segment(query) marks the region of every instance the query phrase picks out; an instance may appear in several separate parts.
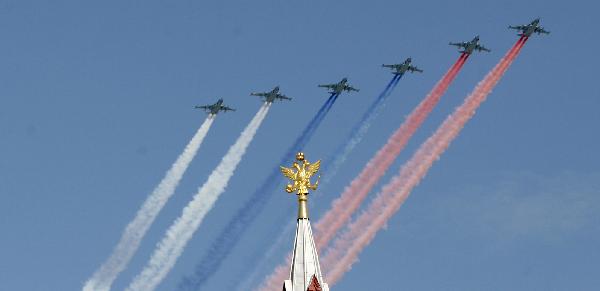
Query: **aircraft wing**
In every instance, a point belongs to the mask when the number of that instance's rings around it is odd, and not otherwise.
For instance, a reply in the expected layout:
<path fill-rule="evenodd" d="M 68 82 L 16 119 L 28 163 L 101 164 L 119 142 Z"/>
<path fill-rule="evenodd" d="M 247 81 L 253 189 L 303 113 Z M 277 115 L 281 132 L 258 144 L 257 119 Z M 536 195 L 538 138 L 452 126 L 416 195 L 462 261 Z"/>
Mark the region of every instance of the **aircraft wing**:
<path fill-rule="evenodd" d="M 536 28 L 536 33 L 540 34 L 544 33 L 542 34 L 550 34 L 550 32 L 545 30 L 543 27 L 540 27 Z"/>
<path fill-rule="evenodd" d="M 318 85 L 318 87 L 329 88 L 335 88 L 337 84 L 325 84 L 321 85 Z"/>
<path fill-rule="evenodd" d="M 465 48 L 468 44 L 464 42 L 456 43 L 454 43 L 450 42 L 449 45 L 451 45 L 459 47 Z"/>
<path fill-rule="evenodd" d="M 200 109 L 209 110 L 211 106 L 207 105 L 203 106 L 195 106 L 196 109 Z"/>
<path fill-rule="evenodd" d="M 396 65 L 390 65 L 382 64 L 382 67 L 391 68 L 393 69 L 397 67 Z"/>
<path fill-rule="evenodd" d="M 252 93 L 249 95 L 254 96 L 258 96 L 265 97 L 269 94 L 268 93 L 264 93 L 260 92 L 258 93 Z"/>
<path fill-rule="evenodd" d="M 519 25 L 515 26 L 510 26 L 507 28 L 512 29 L 519 30 L 523 30 L 527 28 L 525 25 Z"/>
<path fill-rule="evenodd" d="M 291 100 L 293 99 L 282 94 L 277 94 L 276 98 L 282 100 Z"/>
<path fill-rule="evenodd" d="M 421 73 L 424 71 L 415 66 L 411 66 L 410 65 L 409 70 L 413 72 L 417 72 Z"/>
<path fill-rule="evenodd" d="M 349 91 L 354 91 L 358 92 L 360 90 L 355 88 L 354 88 L 351 86 L 348 85 L 344 88 L 345 90 L 351 92 Z"/>
<path fill-rule="evenodd" d="M 226 111 L 224 112 L 229 111 L 235 111 L 235 109 L 225 106 L 221 106 L 220 109 L 222 111 Z"/>
<path fill-rule="evenodd" d="M 483 46 L 479 45 L 478 44 L 476 48 L 478 51 L 482 51 L 491 52 L 491 50 Z"/>

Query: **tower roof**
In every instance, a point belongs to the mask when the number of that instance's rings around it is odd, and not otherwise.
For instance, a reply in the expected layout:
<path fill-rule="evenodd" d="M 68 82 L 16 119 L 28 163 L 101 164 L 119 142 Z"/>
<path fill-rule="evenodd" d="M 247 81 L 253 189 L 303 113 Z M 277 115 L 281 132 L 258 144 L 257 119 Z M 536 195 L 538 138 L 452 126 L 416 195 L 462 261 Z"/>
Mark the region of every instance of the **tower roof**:
<path fill-rule="evenodd" d="M 327 285 L 324 281 L 319 262 L 317 250 L 315 244 L 309 219 L 298 219 L 293 254 L 289 279 L 284 281 L 284 291 L 328 291 L 329 289 Z"/>

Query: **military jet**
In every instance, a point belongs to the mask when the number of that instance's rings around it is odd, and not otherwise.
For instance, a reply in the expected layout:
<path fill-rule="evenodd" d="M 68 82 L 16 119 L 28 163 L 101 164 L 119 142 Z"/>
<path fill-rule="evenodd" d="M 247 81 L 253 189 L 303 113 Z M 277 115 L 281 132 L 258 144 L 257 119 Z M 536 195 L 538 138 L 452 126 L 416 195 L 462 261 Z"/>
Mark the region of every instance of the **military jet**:
<path fill-rule="evenodd" d="M 211 105 L 197 106 L 194 107 L 197 109 L 201 109 L 205 110 L 205 112 L 209 114 L 214 115 L 218 114 L 221 111 L 227 112 L 228 111 L 235 111 L 235 109 L 228 107 L 223 105 L 223 99 L 219 99 L 217 102 Z"/>
<path fill-rule="evenodd" d="M 389 65 L 383 64 L 382 67 L 392 68 L 391 69 L 395 70 L 392 72 L 394 75 L 398 75 L 403 74 L 408 71 L 413 72 L 417 72 L 421 73 L 424 71 L 414 66 L 411 65 L 412 60 L 409 56 L 403 63 L 399 64 L 395 64 Z"/>
<path fill-rule="evenodd" d="M 537 18 L 530 23 L 525 25 L 510 26 L 507 28 L 512 29 L 519 30 L 520 32 L 518 35 L 526 37 L 530 37 L 533 33 L 542 34 L 548 34 L 551 32 L 544 30 L 544 28 L 539 25 L 540 20 L 541 19 Z"/>
<path fill-rule="evenodd" d="M 449 45 L 457 46 L 458 47 L 463 49 L 463 50 L 459 52 L 466 54 L 472 54 L 473 50 L 490 52 L 491 50 L 479 44 L 479 36 L 475 36 L 472 40 L 468 42 L 464 42 L 454 43 L 450 42 Z"/>
<path fill-rule="evenodd" d="M 264 97 L 264 101 L 268 103 L 272 103 L 276 100 L 292 100 L 292 98 L 291 98 L 279 93 L 280 88 L 278 87 L 280 86 L 275 86 L 272 90 L 268 92 L 256 93 L 252 93 L 249 95 L 254 96 Z"/>
<path fill-rule="evenodd" d="M 339 94 L 343 92 L 343 91 L 347 91 L 349 92 L 354 91 L 358 92 L 360 90 L 352 87 L 353 86 L 348 85 L 348 81 L 347 78 L 343 78 L 340 82 L 332 84 L 318 85 L 318 87 L 327 88 L 331 90 L 330 93 L 333 94 Z"/>

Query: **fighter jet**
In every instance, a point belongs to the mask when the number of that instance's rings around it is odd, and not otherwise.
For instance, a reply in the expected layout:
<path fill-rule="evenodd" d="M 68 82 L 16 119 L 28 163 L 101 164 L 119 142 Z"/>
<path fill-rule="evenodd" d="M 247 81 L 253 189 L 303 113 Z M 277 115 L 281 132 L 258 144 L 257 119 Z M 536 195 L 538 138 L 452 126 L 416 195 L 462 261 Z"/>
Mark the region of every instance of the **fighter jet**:
<path fill-rule="evenodd" d="M 521 32 L 517 35 L 528 37 L 530 37 L 533 33 L 542 34 L 548 34 L 551 32 L 544 30 L 544 28 L 539 25 L 540 20 L 541 19 L 537 18 L 530 23 L 525 25 L 510 26 L 507 28 L 512 29 L 518 30 Z"/>
<path fill-rule="evenodd" d="M 279 94 L 279 90 L 280 90 L 279 86 L 275 86 L 272 90 L 268 92 L 257 93 L 253 93 L 249 94 L 252 96 L 257 96 L 264 97 L 264 101 L 268 103 L 271 103 L 278 99 L 281 100 L 291 100 L 293 99 L 282 94 Z"/>
<path fill-rule="evenodd" d="M 352 87 L 353 86 L 348 85 L 348 81 L 347 78 L 343 78 L 340 82 L 332 84 L 318 85 L 318 87 L 321 87 L 331 89 L 330 93 L 333 94 L 339 94 L 343 92 L 343 91 L 347 91 L 349 92 L 354 91 L 358 92 L 360 90 Z"/>
<path fill-rule="evenodd" d="M 403 63 L 399 64 L 395 64 L 389 65 L 383 64 L 382 67 L 392 68 L 391 69 L 395 70 L 392 72 L 394 75 L 398 75 L 403 74 L 408 71 L 413 72 L 417 72 L 421 73 L 424 71 L 414 66 L 411 65 L 412 60 L 409 56 Z"/>
<path fill-rule="evenodd" d="M 211 105 L 197 106 L 194 107 L 197 109 L 201 109 L 205 110 L 205 112 L 209 114 L 214 115 L 218 114 L 221 111 L 227 112 L 228 111 L 235 111 L 235 109 L 228 107 L 223 105 L 223 99 L 219 99 L 217 102 Z"/>
<path fill-rule="evenodd" d="M 466 54 L 472 54 L 473 50 L 490 52 L 491 50 L 486 48 L 483 46 L 479 44 L 479 36 L 475 36 L 472 40 L 468 42 L 464 42 L 454 43 L 450 42 L 449 45 L 458 46 L 456 47 L 463 48 L 463 50 L 459 52 Z"/>

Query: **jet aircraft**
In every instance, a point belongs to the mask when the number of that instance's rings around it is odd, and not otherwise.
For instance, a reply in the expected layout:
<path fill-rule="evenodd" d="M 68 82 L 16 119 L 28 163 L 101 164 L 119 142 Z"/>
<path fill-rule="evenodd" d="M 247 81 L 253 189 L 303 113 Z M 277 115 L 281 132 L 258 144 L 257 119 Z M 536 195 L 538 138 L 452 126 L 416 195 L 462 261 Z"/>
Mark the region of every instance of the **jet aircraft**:
<path fill-rule="evenodd" d="M 549 34 L 550 32 L 545 30 L 544 28 L 539 25 L 540 21 L 539 17 L 528 24 L 524 25 L 510 26 L 507 28 L 512 29 L 518 30 L 521 32 L 517 35 L 528 37 L 530 37 L 533 33 L 542 34 Z"/>
<path fill-rule="evenodd" d="M 194 107 L 197 109 L 202 109 L 209 114 L 214 115 L 218 114 L 221 111 L 225 112 L 230 111 L 235 111 L 235 109 L 228 107 L 223 105 L 223 99 L 219 99 L 217 102 L 211 105 L 197 106 Z"/>
<path fill-rule="evenodd" d="M 331 90 L 330 93 L 333 94 L 339 94 L 343 92 L 343 91 L 347 91 L 349 92 L 354 91 L 358 92 L 360 90 L 352 87 L 353 86 L 348 85 L 348 81 L 347 78 L 343 78 L 340 82 L 332 84 L 317 85 L 319 86 L 317 87 L 327 88 Z"/>
<path fill-rule="evenodd" d="M 473 50 L 490 52 L 491 50 L 479 44 L 479 36 L 475 36 L 472 40 L 468 42 L 464 42 L 454 43 L 450 42 L 449 45 L 457 46 L 458 47 L 463 49 L 463 50 L 459 52 L 466 54 L 472 54 Z"/>
<path fill-rule="evenodd" d="M 395 64 L 389 65 L 383 64 L 382 67 L 385 67 L 390 68 L 395 71 L 391 72 L 395 75 L 398 75 L 403 74 L 408 71 L 413 72 L 417 72 L 422 73 L 423 71 L 415 66 L 411 65 L 412 60 L 409 56 L 403 63 L 399 64 Z"/>
<path fill-rule="evenodd" d="M 272 103 L 276 100 L 292 100 L 292 98 L 291 98 L 279 93 L 280 88 L 278 87 L 280 86 L 275 86 L 270 92 L 252 93 L 249 95 L 254 96 L 264 97 L 264 101 L 268 103 Z"/>

